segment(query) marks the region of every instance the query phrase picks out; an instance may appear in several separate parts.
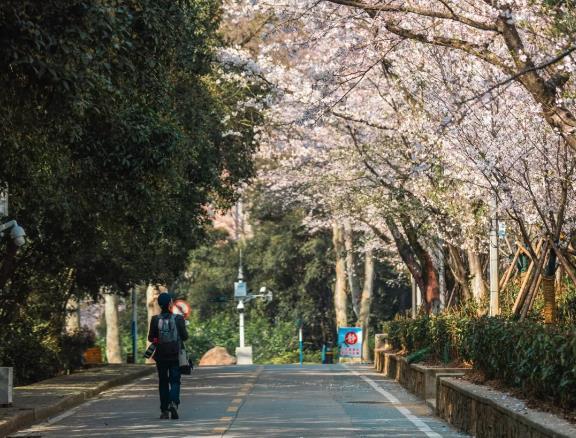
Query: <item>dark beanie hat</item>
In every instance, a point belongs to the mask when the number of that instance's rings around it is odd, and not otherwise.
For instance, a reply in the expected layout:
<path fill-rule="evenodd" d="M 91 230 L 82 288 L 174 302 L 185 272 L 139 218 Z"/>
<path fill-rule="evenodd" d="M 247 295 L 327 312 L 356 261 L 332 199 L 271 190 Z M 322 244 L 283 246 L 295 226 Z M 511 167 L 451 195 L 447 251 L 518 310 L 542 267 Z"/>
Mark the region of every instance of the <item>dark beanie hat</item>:
<path fill-rule="evenodd" d="M 172 297 L 167 293 L 166 292 L 159 294 L 158 299 L 158 301 L 157 299 L 159 306 L 163 308 L 167 307 L 170 303 L 172 299 Z"/>

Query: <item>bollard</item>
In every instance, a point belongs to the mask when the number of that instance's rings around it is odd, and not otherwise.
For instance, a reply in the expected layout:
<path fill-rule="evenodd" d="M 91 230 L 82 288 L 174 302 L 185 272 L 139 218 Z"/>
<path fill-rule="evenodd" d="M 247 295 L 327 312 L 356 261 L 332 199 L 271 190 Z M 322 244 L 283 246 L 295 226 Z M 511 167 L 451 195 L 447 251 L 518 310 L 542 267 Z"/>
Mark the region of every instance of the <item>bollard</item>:
<path fill-rule="evenodd" d="M 12 406 L 13 398 L 13 367 L 0 367 L 0 407 L 8 407 Z"/>

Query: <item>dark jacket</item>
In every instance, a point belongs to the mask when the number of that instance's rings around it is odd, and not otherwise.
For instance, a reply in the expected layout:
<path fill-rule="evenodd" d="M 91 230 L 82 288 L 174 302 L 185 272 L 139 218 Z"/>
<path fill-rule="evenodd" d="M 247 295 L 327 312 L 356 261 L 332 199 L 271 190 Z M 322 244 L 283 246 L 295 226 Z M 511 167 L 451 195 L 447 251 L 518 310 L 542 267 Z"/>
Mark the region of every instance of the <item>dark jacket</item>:
<path fill-rule="evenodd" d="M 159 314 L 152 317 L 150 324 L 148 336 L 148 342 L 154 342 L 158 339 L 159 335 L 159 331 L 158 324 Z M 188 334 L 186 326 L 185 321 L 182 315 L 176 315 L 175 317 L 176 327 L 178 331 L 179 337 L 182 342 L 188 339 Z M 169 358 L 157 357 L 154 355 L 155 360 L 165 360 L 163 359 L 171 360 L 178 359 L 176 358 Z M 165 317 L 167 313 L 160 314 Z"/>

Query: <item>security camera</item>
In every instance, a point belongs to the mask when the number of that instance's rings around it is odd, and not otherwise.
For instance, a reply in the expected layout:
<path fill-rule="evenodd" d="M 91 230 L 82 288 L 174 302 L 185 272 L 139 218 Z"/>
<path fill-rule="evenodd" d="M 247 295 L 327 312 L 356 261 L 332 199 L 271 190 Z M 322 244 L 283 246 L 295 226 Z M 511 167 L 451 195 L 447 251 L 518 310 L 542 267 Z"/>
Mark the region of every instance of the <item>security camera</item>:
<path fill-rule="evenodd" d="M 23 228 L 17 224 L 12 227 L 10 234 L 10 236 L 16 246 L 19 247 L 23 246 L 26 242 L 25 238 L 26 234 Z"/>
<path fill-rule="evenodd" d="M 26 234 L 23 228 L 19 226 L 15 220 L 12 220 L 4 224 L 0 224 L 0 237 L 4 237 L 4 232 L 10 230 L 10 236 L 16 246 L 20 247 L 24 245 L 26 241 L 25 238 Z"/>

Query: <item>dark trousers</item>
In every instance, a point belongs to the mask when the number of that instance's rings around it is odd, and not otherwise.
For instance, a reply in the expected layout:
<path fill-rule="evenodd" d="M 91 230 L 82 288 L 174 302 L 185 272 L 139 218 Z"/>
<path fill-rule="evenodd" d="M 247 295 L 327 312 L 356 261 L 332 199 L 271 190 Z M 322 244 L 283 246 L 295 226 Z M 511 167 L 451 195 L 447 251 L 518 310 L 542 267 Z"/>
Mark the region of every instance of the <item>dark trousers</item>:
<path fill-rule="evenodd" d="M 181 375 L 178 361 L 157 361 L 156 365 L 158 373 L 159 381 L 160 407 L 161 411 L 167 411 L 171 401 L 179 405 L 180 403 L 180 397 Z"/>

